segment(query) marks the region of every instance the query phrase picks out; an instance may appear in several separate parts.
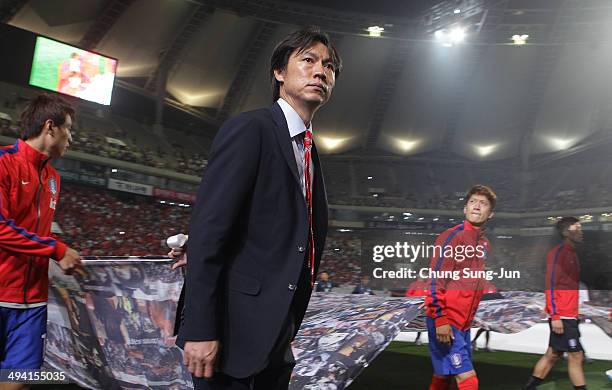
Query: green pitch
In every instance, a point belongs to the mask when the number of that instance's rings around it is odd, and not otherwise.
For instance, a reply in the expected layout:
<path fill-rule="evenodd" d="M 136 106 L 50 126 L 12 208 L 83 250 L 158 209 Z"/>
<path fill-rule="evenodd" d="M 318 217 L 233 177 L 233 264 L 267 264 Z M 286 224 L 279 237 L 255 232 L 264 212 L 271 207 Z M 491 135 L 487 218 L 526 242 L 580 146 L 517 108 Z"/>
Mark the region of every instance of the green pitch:
<path fill-rule="evenodd" d="M 357 390 L 427 390 L 432 373 L 427 346 L 416 346 L 412 343 L 398 342 L 392 342 L 388 348 L 377 357 L 369 367 L 364 370 L 348 389 Z M 495 352 L 491 353 L 478 351 L 473 354 L 475 367 L 479 378 L 479 389 L 484 390 L 519 390 L 529 377 L 540 355 L 509 352 Z M 588 390 L 612 390 L 612 384 L 605 375 L 606 370 L 612 369 L 612 362 L 604 361 L 596 361 L 584 366 Z M 540 390 L 574 390 L 567 376 L 567 361 L 559 361 L 553 369 L 544 383 L 537 388 Z"/>

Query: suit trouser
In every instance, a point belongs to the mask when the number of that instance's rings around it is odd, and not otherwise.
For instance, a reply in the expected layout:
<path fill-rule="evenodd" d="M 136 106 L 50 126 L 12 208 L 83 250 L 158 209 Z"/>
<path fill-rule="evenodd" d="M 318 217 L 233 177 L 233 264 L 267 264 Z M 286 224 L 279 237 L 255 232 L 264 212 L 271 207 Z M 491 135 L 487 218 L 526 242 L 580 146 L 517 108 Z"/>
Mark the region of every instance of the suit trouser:
<path fill-rule="evenodd" d="M 310 293 L 309 284 L 309 270 L 305 267 L 302 271 L 296 292 L 281 332 L 262 370 L 255 375 L 245 378 L 235 378 L 222 373 L 216 372 L 211 381 L 191 376 L 196 390 L 287 390 L 295 362 L 291 348 L 291 342 L 297 332 L 296 325 L 306 308 L 304 307 Z"/>

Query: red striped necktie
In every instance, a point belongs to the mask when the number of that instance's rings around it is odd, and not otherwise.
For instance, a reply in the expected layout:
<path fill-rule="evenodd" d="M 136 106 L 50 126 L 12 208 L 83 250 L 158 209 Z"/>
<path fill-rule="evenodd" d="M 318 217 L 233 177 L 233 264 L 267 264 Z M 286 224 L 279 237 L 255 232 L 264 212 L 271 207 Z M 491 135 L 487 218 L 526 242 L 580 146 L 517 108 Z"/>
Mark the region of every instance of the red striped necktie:
<path fill-rule="evenodd" d="M 311 161 L 312 137 L 312 133 L 310 130 L 306 130 L 303 142 L 304 148 L 304 172 L 305 194 L 308 217 L 308 244 L 307 263 L 310 273 L 310 278 L 311 290 L 314 286 L 315 274 L 314 276 L 315 262 L 314 236 L 312 218 L 313 220 L 312 205 L 312 194 L 311 175 L 310 171 Z"/>

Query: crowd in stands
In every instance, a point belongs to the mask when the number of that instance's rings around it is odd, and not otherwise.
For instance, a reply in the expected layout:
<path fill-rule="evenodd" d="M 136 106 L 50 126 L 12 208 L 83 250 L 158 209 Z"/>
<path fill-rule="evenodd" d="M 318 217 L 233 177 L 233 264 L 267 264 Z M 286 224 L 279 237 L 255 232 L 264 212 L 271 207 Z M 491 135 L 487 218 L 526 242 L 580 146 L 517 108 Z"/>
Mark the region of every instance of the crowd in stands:
<path fill-rule="evenodd" d="M 19 136 L 19 129 L 17 125 L 10 121 L 9 120 L 0 118 L 0 135 L 1 135 L 14 138 L 18 138 Z"/>
<path fill-rule="evenodd" d="M 190 209 L 161 204 L 151 198 L 118 192 L 102 191 L 98 188 L 79 186 L 63 183 L 56 217 L 62 232 L 59 236 L 85 256 L 130 256 L 162 255 L 168 252 L 164 244 L 166 237 L 188 231 L 189 215 Z"/>
<path fill-rule="evenodd" d="M 174 149 L 174 157 L 178 164 L 178 172 L 189 173 L 197 176 L 201 176 L 203 171 L 207 164 L 207 160 L 203 154 L 199 153 L 194 153 L 190 154 L 186 152 L 184 146 L 179 143 L 175 142 L 171 144 Z"/>
<path fill-rule="evenodd" d="M 206 156 L 202 153 L 185 151 L 179 142 L 159 139 L 156 147 L 141 144 L 128 129 L 120 127 L 111 121 L 98 118 L 89 113 L 79 113 L 73 127 L 73 141 L 69 149 L 99 156 L 133 163 L 157 168 L 168 169 L 187 174 L 201 176 L 203 170 L 207 163 Z M 0 115 L 0 135 L 15 138 L 20 137 L 20 122 L 17 117 L 20 98 L 6 99 L 0 111 L 9 116 L 10 120 Z M 156 136 L 151 132 L 150 140 L 156 141 Z M 164 144 L 172 145 L 172 149 L 165 148 Z"/>
<path fill-rule="evenodd" d="M 348 284 L 358 284 L 361 273 L 361 240 L 358 236 L 333 235 L 327 236 L 326 244 L 321 263 L 320 270 L 328 273 L 331 281 L 335 284 L 339 285 Z"/>

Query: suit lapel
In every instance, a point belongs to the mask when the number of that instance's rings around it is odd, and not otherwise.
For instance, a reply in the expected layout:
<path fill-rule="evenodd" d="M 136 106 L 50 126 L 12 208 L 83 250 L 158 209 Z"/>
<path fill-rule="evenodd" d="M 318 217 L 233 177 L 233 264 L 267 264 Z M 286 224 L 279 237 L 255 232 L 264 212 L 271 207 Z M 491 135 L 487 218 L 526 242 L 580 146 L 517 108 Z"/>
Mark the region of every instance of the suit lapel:
<path fill-rule="evenodd" d="M 314 173 L 313 188 L 313 201 L 318 201 L 322 202 L 327 209 L 327 200 L 325 186 L 322 173 L 322 168 L 320 162 L 316 145 L 313 140 L 313 146 L 312 159 L 314 166 L 313 175 Z"/>
<path fill-rule="evenodd" d="M 322 251 L 327 233 L 328 221 L 328 205 L 322 169 L 316 146 L 313 141 L 313 151 L 312 156 L 314 167 L 313 194 L 313 218 L 316 246 L 315 248 L 321 253 Z"/>
<path fill-rule="evenodd" d="M 288 166 L 291 171 L 296 183 L 301 191 L 301 181 L 299 177 L 297 165 L 295 157 L 287 123 L 283 112 L 279 105 L 276 102 L 271 109 L 273 119 L 276 125 L 275 128 L 277 141 Z"/>

